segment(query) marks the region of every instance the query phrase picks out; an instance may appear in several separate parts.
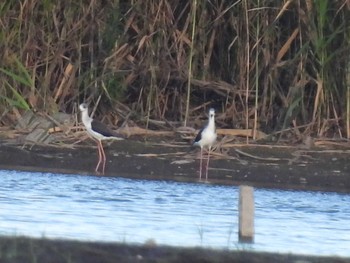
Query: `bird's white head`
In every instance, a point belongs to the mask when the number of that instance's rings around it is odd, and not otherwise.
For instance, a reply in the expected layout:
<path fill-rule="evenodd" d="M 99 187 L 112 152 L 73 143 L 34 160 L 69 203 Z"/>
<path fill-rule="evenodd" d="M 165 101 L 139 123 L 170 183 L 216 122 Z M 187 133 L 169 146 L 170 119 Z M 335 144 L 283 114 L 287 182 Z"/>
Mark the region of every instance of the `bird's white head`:
<path fill-rule="evenodd" d="M 88 109 L 88 105 L 85 103 L 83 103 L 79 105 L 79 108 L 81 112 L 87 111 Z"/>
<path fill-rule="evenodd" d="M 209 111 L 209 119 L 213 119 L 215 116 L 215 109 L 211 108 Z"/>

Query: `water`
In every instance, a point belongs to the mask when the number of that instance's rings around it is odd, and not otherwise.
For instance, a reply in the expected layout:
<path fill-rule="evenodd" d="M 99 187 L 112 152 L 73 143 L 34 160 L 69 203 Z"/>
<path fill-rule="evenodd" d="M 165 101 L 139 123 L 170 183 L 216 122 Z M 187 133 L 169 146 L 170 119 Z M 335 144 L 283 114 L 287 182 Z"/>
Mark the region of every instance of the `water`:
<path fill-rule="evenodd" d="M 342 194 L 314 192 L 283 191 L 262 189 L 255 189 L 255 243 L 248 245 L 239 244 L 237 236 L 238 226 L 238 188 L 233 186 L 219 186 L 207 184 L 183 183 L 88 176 L 64 175 L 45 173 L 35 173 L 12 171 L 0 171 L 0 235 L 23 235 L 37 237 L 62 238 L 95 241 L 112 241 L 136 243 L 142 243 L 152 238 L 159 244 L 179 246 L 199 246 L 234 249 L 326 255 L 350 256 L 350 208 L 350 196 Z"/>

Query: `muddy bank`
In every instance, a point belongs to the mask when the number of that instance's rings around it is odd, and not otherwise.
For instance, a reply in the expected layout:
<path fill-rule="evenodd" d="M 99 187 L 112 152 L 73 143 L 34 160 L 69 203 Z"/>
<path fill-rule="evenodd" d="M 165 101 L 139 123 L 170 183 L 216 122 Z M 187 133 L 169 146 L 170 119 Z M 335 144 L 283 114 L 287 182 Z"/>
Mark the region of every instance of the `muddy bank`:
<path fill-rule="evenodd" d="M 274 146 L 260 145 L 258 146 L 238 146 L 226 148 L 222 147 L 216 150 L 210 163 L 209 178 L 209 183 L 231 184 L 235 185 L 246 184 L 258 187 L 346 192 L 350 192 L 350 152 L 349 148 L 336 149 L 319 147 L 309 150 L 287 146 Z M 141 141 L 127 140 L 115 142 L 105 147 L 107 157 L 106 172 L 105 176 L 119 176 L 143 179 L 159 179 L 198 182 L 199 156 L 199 148 L 191 148 L 185 143 L 181 142 L 168 144 L 166 140 L 150 141 Z M 80 144 L 74 145 L 70 148 L 66 147 L 13 144 L 6 141 L 1 141 L 0 152 L 0 169 L 12 169 L 93 175 L 97 161 L 97 150 L 93 141 L 87 140 Z"/>
<path fill-rule="evenodd" d="M 267 263 L 274 262 L 295 263 L 299 262 L 310 263 L 343 263 L 350 262 L 349 258 L 306 256 L 300 255 L 269 253 L 258 252 L 238 251 L 215 250 L 200 248 L 178 248 L 163 246 L 158 246 L 152 243 L 141 245 L 130 245 L 119 243 L 104 243 L 82 242 L 63 240 L 34 239 L 19 237 L 2 237 L 0 240 L 0 261 L 8 263 L 27 262 L 73 262 L 77 263 L 102 262 L 117 262 L 121 263 L 126 262 L 183 262 L 181 263 L 189 262 L 193 263 L 200 262 L 244 262 Z"/>

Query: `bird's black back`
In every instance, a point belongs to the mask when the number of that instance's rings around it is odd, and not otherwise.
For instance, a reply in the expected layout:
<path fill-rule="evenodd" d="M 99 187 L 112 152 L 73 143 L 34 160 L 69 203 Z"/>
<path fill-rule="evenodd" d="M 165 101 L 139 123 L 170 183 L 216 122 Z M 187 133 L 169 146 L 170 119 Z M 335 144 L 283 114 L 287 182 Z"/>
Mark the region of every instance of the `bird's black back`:
<path fill-rule="evenodd" d="M 121 137 L 120 135 L 110 129 L 109 127 L 102 123 L 96 120 L 94 120 L 91 122 L 91 126 L 92 130 L 106 137 Z"/>
<path fill-rule="evenodd" d="M 198 143 L 202 138 L 202 133 L 205 128 L 205 127 L 201 129 L 198 133 L 193 143 L 194 145 L 194 143 Z"/>

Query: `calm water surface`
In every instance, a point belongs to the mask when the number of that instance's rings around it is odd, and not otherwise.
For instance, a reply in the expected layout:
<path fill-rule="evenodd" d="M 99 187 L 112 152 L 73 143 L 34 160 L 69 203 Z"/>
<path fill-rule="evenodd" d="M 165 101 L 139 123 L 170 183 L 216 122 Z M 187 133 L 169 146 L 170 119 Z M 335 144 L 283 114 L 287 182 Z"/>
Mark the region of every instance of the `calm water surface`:
<path fill-rule="evenodd" d="M 250 245 L 239 244 L 237 236 L 238 226 L 238 188 L 233 186 L 221 186 L 199 183 L 182 183 L 163 181 L 154 181 L 117 178 L 8 171 L 0 171 L 0 235 L 23 235 L 37 237 L 64 238 L 95 241 L 111 241 L 141 243 L 153 238 L 158 244 L 181 246 L 207 246 L 216 248 L 245 249 L 264 251 L 302 253 L 308 254 L 350 256 L 350 196 L 343 194 L 315 192 L 287 191 L 255 189 L 255 243 Z"/>

